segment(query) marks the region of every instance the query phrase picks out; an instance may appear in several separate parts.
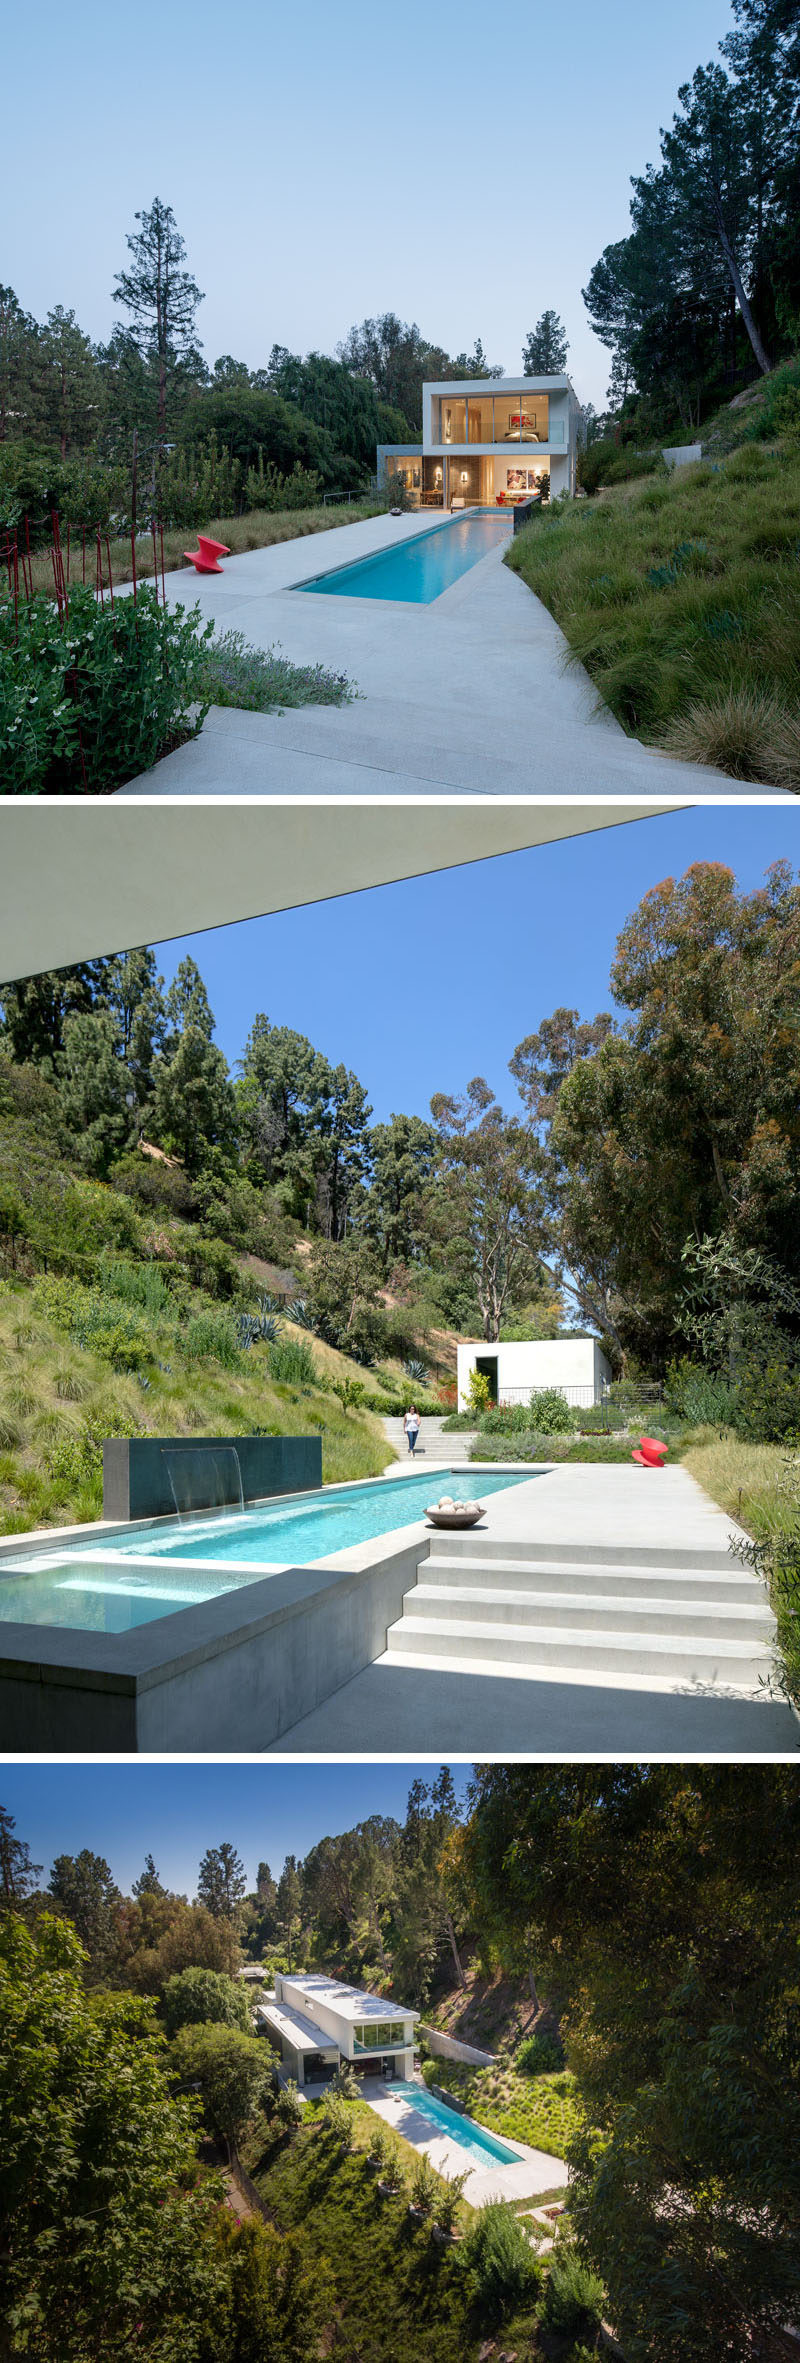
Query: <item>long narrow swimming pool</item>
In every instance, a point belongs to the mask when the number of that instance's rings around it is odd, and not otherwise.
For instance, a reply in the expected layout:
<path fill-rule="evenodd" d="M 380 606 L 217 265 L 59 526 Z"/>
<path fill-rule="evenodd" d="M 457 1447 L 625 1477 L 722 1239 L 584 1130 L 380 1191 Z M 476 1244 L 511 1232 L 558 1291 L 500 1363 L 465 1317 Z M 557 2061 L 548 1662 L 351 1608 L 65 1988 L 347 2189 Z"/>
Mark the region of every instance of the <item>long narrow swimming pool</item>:
<path fill-rule="evenodd" d="M 521 2164 L 522 2154 L 479 2126 L 475 2121 L 442 2103 L 423 2086 L 399 2080 L 392 2082 L 388 2088 L 394 2098 L 398 2098 L 429 2125 L 432 2133 L 443 2133 L 478 2161 L 493 2164 Z M 398 2131 L 403 2132 L 402 2117 L 398 2109 Z"/>
<path fill-rule="evenodd" d="M 288 1565 L 307 1565 L 422 1520 L 427 1503 L 446 1487 L 453 1499 L 483 1498 L 534 1477 L 536 1471 L 445 1472 L 364 1483 L 235 1512 L 220 1512 L 152 1527 L 136 1526 L 92 1543 L 90 1534 L 75 1545 L 60 1544 L 55 1536 L 52 1549 L 16 1553 L 0 1561 L 0 1621 L 118 1633 L 235 1590 Z"/>
<path fill-rule="evenodd" d="M 297 591 L 423 604 L 432 603 L 460 577 L 508 536 L 511 529 L 509 517 L 489 514 L 476 514 L 455 518 L 364 559 L 317 576 L 296 586 Z"/>

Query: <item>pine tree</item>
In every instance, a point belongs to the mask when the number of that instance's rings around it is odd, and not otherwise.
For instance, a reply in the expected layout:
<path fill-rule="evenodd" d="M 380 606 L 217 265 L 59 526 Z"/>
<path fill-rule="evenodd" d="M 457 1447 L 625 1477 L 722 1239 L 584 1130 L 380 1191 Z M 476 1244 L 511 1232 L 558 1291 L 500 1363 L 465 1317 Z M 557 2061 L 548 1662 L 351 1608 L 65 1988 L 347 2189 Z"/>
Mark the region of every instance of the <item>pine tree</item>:
<path fill-rule="evenodd" d="M 112 298 L 131 316 L 127 339 L 152 370 L 156 378 L 158 435 L 163 440 L 176 391 L 189 372 L 203 367 L 195 340 L 195 319 L 198 306 L 204 297 L 184 265 L 186 250 L 171 208 L 156 197 L 151 208 L 135 215 L 141 229 L 126 239 L 133 261 L 129 269 L 118 274 Z"/>
<path fill-rule="evenodd" d="M 536 325 L 528 334 L 523 351 L 522 363 L 525 376 L 555 375 L 565 371 L 569 346 L 562 321 L 553 309 L 547 309 L 541 316 Z"/>

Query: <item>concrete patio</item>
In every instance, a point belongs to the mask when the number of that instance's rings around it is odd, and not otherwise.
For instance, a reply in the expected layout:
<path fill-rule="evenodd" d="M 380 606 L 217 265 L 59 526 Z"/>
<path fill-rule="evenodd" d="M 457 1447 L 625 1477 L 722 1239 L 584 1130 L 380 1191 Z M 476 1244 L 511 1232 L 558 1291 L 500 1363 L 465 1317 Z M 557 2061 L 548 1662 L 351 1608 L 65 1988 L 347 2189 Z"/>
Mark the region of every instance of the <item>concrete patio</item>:
<path fill-rule="evenodd" d="M 453 2112 L 453 2135 L 435 2130 L 424 2113 L 425 2087 L 420 2083 L 420 2109 L 416 2109 L 408 2094 L 376 2079 L 361 2095 L 375 2113 L 417 2151 L 427 2156 L 436 2173 L 450 2177 L 467 2171 L 464 2197 L 473 2208 L 492 2200 L 516 2201 L 567 2187 L 568 2169 L 562 2159 L 514 2140 L 507 2144 L 519 2154 L 518 2164 L 480 2163 L 458 2141 L 458 2112 Z"/>
<path fill-rule="evenodd" d="M 502 561 L 506 538 L 430 605 L 303 593 L 292 587 L 311 576 L 441 527 L 441 515 L 428 516 L 378 517 L 226 559 L 220 576 L 168 575 L 166 585 L 169 602 L 199 607 L 221 630 L 236 629 L 260 649 L 277 645 L 294 663 L 321 663 L 355 681 L 360 697 L 346 707 L 308 707 L 270 715 L 213 707 L 199 736 L 117 792 L 122 797 L 231 795 L 334 796 L 424 795 L 456 791 L 471 795 L 721 797 L 764 793 L 712 770 L 681 764 L 629 739 L 598 699 L 582 667 L 564 665 L 568 647 L 552 616 Z"/>
<path fill-rule="evenodd" d="M 435 1733 L 437 1751 L 468 1755 L 521 1753 L 546 1756 L 795 1754 L 800 1744 L 800 1722 L 774 1686 L 774 1623 L 764 1588 L 728 1550 L 731 1537 L 741 1532 L 679 1465 L 652 1473 L 626 1465 L 561 1464 L 489 1499 L 484 1527 L 467 1535 L 435 1536 L 388 1634 L 384 1652 L 279 1738 L 275 1752 L 325 1755 L 427 1752 Z M 445 1489 L 437 1467 L 433 1498 Z"/>

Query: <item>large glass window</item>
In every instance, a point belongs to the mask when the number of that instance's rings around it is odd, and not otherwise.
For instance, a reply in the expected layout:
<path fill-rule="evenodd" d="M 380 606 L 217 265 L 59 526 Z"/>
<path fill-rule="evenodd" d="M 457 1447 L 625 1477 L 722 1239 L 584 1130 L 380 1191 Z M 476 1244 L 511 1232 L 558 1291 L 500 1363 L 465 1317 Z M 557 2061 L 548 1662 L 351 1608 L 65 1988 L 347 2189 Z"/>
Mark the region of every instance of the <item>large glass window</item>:
<path fill-rule="evenodd" d="M 491 396 L 476 394 L 468 396 L 468 439 L 469 443 L 490 444 L 493 440 L 493 401 Z"/>
<path fill-rule="evenodd" d="M 536 394 L 532 396 L 511 392 L 494 400 L 495 422 L 495 441 L 510 443 L 547 443 L 549 436 L 549 397 L 545 394 Z"/>
<path fill-rule="evenodd" d="M 431 439 L 434 447 L 455 447 L 471 444 L 491 445 L 548 444 L 550 437 L 549 397 L 547 393 L 525 394 L 513 388 L 493 396 L 478 391 L 465 397 L 433 397 L 431 416 Z M 555 422 L 556 437 L 563 440 L 563 428 Z"/>
<path fill-rule="evenodd" d="M 402 2023 L 356 2025 L 354 2029 L 354 2046 L 356 2051 L 380 2050 L 400 2046 L 405 2042 L 404 2028 Z"/>
<path fill-rule="evenodd" d="M 387 455 L 386 466 L 387 476 L 400 478 L 409 493 L 419 493 L 421 487 L 422 463 L 421 454 L 413 457 L 405 455 Z"/>
<path fill-rule="evenodd" d="M 451 399 L 442 396 L 440 404 L 440 430 L 438 440 L 443 445 L 464 444 L 466 440 L 466 400 L 462 397 Z"/>

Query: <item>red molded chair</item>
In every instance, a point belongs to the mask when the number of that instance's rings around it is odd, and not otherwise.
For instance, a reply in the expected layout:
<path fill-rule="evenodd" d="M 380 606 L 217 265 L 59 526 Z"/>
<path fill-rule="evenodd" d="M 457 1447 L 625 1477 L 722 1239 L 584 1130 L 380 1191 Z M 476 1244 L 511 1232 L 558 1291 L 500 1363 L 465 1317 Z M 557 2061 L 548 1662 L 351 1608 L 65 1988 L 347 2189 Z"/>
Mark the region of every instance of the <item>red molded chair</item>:
<path fill-rule="evenodd" d="M 654 1468 L 663 1468 L 668 1450 L 667 1445 L 662 1441 L 642 1435 L 638 1447 L 633 1450 L 632 1459 L 639 1465 Z"/>
<path fill-rule="evenodd" d="M 218 561 L 221 556 L 230 554 L 230 548 L 207 536 L 197 533 L 198 547 L 196 551 L 184 551 L 184 555 L 194 566 L 199 573 L 219 573 L 223 571 Z"/>

